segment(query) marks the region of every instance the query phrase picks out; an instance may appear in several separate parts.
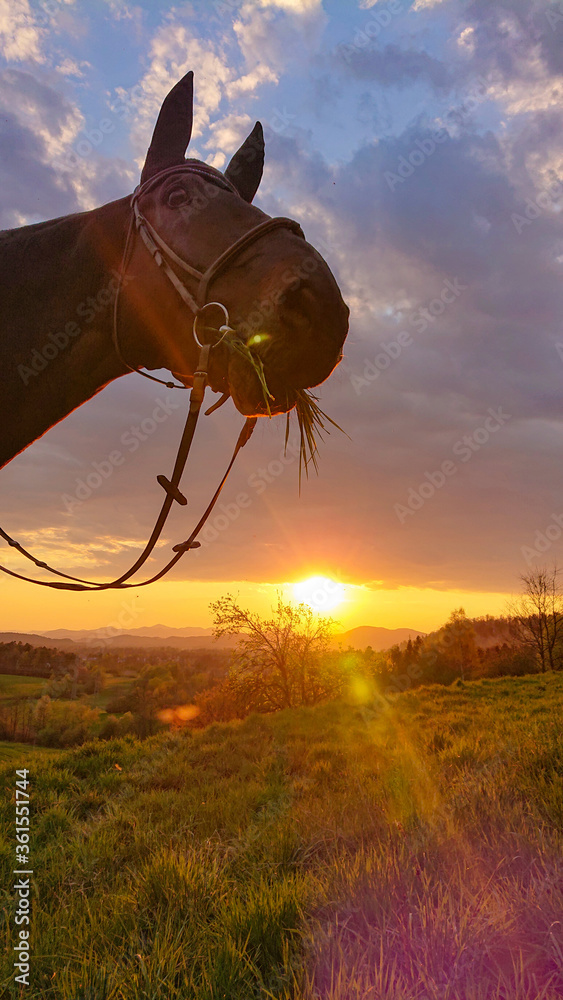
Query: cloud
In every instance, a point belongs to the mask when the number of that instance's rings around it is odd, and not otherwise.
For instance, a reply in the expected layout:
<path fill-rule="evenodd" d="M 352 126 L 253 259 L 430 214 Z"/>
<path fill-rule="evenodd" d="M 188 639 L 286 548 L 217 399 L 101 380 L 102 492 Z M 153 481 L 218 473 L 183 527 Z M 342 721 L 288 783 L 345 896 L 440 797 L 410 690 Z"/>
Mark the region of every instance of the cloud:
<path fill-rule="evenodd" d="M 28 0 L 0 0 L 0 41 L 3 57 L 13 62 L 32 61 L 39 63 L 44 62 L 45 58 L 42 49 L 43 33 L 37 24 L 35 16 L 30 7 Z"/>
<path fill-rule="evenodd" d="M 495 69 L 504 79 L 525 82 L 530 78 L 535 81 L 540 78 L 559 77 L 563 74 L 563 49 L 558 32 L 551 29 L 545 14 L 545 4 L 539 0 L 515 0 L 509 5 L 491 4 L 482 0 L 473 0 L 463 10 L 462 21 L 473 28 L 474 49 L 473 54 L 473 72 L 478 73 Z"/>
<path fill-rule="evenodd" d="M 130 3 L 125 0 L 105 0 L 109 11 L 112 17 L 118 21 L 130 21 L 138 24 L 142 23 L 144 13 L 142 7 Z"/>
<path fill-rule="evenodd" d="M 433 8 L 445 2 L 445 0 L 415 0 L 415 3 L 413 5 L 413 11 L 420 11 L 418 10 Z"/>
<path fill-rule="evenodd" d="M 267 64 L 258 64 L 249 72 L 225 85 L 225 93 L 230 101 L 239 100 L 241 95 L 251 94 L 255 91 L 262 85 L 268 83 L 276 83 L 278 79 L 277 75 Z"/>
<path fill-rule="evenodd" d="M 383 50 L 373 48 L 369 50 L 355 49 L 339 55 L 341 65 L 346 66 L 351 74 L 362 80 L 373 80 L 385 86 L 407 86 L 420 79 L 427 81 L 437 89 L 450 89 L 452 81 L 449 72 L 444 63 L 421 50 L 405 50 L 393 44 L 387 44 Z"/>
<path fill-rule="evenodd" d="M 2 148 L 1 166 L 2 176 L 1 195 L 3 224 L 8 228 L 30 220 L 34 221 L 76 210 L 79 206 L 71 179 L 61 177 L 53 162 L 76 134 L 82 119 L 76 108 L 51 87 L 39 81 L 29 72 L 12 69 L 0 72 L 0 141 Z"/>
<path fill-rule="evenodd" d="M 83 117 L 79 109 L 57 90 L 40 80 L 31 73 L 23 70 L 7 69 L 0 74 L 0 99 L 5 107 L 10 110 L 21 124 L 41 140 L 44 145 L 46 158 L 56 159 L 65 151 L 75 138 L 83 124 Z"/>
<path fill-rule="evenodd" d="M 498 83 L 491 86 L 488 92 L 489 97 L 498 101 L 505 111 L 507 115 L 512 116 L 545 110 L 552 108 L 561 108 L 563 101 L 563 76 L 555 79 L 546 77 L 543 64 L 536 60 L 535 64 L 528 64 L 520 77 L 512 79 L 509 83 Z"/>
<path fill-rule="evenodd" d="M 162 101 L 173 85 L 190 69 L 194 71 L 195 87 L 193 140 L 204 137 L 204 148 L 210 149 L 214 146 L 207 133 L 210 128 L 220 144 L 227 146 L 233 135 L 229 130 L 237 119 L 237 112 L 231 110 L 231 106 L 240 107 L 241 96 L 246 102 L 264 86 L 279 82 L 280 74 L 288 70 L 288 57 L 292 63 L 314 49 L 326 19 L 319 0 L 260 0 L 260 4 L 245 2 L 240 7 L 231 28 L 212 37 L 199 35 L 185 10 L 172 8 L 151 40 L 149 68 L 140 81 L 142 96 L 137 102 L 137 114 L 131 133 L 131 140 L 141 166 Z M 213 161 L 215 165 L 222 163 L 221 155 L 215 152 Z"/>
<path fill-rule="evenodd" d="M 252 120 L 248 114 L 230 114 L 214 122 L 210 127 L 211 137 L 206 146 L 209 147 L 227 149 L 235 149 L 246 136 L 251 126 Z"/>
<path fill-rule="evenodd" d="M 41 161 L 46 153 L 41 140 L 28 129 L 22 128 L 14 115 L 4 109 L 0 115 L 0 227 L 5 230 L 32 221 L 37 221 L 46 216 L 56 216 L 78 207 L 71 186 L 61 186 L 56 171 Z"/>
<path fill-rule="evenodd" d="M 78 107 L 56 89 L 26 70 L 8 69 L 0 72 L 0 141 L 3 153 L 0 168 L 3 178 L 0 200 L 3 224 L 8 228 L 84 209 L 88 210 L 104 202 L 128 193 L 134 185 L 137 176 L 128 163 L 119 158 L 110 158 L 84 140 L 84 156 L 78 155 L 73 148 L 82 149 L 81 140 L 84 118 Z"/>
<path fill-rule="evenodd" d="M 259 7 L 254 2 L 246 2 L 241 6 L 238 18 L 232 26 L 249 71 L 267 67 L 271 73 L 277 76 L 288 72 L 290 67 L 308 60 L 318 47 L 327 19 L 320 0 L 308 0 L 302 3 L 297 0 L 261 0 Z"/>
<path fill-rule="evenodd" d="M 292 14 L 303 15 L 315 14 L 322 11 L 322 0 L 258 0 L 259 6 L 265 8 L 276 8 Z"/>
<path fill-rule="evenodd" d="M 162 101 L 174 84 L 189 70 L 193 70 L 195 79 L 194 120 L 193 139 L 200 137 L 210 123 L 211 115 L 218 110 L 224 93 L 225 84 L 233 78 L 233 71 L 219 45 L 210 41 L 205 42 L 193 36 L 186 26 L 172 18 L 158 29 L 151 43 L 149 68 L 140 81 L 142 95 L 138 101 L 136 118 L 130 134 L 134 149 L 139 158 L 138 163 L 142 164 Z"/>
<path fill-rule="evenodd" d="M 557 179 L 563 179 L 563 135 L 561 125 L 561 110 L 543 111 L 527 116 L 517 131 L 505 140 L 508 144 L 511 161 L 511 176 L 521 198 L 531 197 L 544 190 Z"/>
<path fill-rule="evenodd" d="M 232 114 L 219 119 L 210 126 L 210 138 L 205 144 L 205 148 L 215 153 L 215 160 L 220 156 L 220 161 L 213 164 L 222 168 L 227 161 L 227 157 L 230 158 L 247 136 L 252 127 L 252 120 L 248 114 Z"/>
<path fill-rule="evenodd" d="M 84 60 L 80 64 L 74 59 L 68 57 L 60 61 L 55 70 L 63 76 L 71 76 L 79 78 L 84 77 L 85 70 L 90 68 L 90 64 Z"/>

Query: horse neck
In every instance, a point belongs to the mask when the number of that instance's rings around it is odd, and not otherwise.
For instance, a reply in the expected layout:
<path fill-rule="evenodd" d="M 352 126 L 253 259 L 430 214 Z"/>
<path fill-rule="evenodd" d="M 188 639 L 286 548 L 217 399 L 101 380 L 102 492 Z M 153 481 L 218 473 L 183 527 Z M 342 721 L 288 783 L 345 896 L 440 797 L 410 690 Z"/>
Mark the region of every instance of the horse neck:
<path fill-rule="evenodd" d="M 0 467 L 62 419 L 126 370 L 117 358 L 112 342 L 113 305 L 129 217 L 129 199 L 122 199 L 92 211 L 0 233 L 0 388 L 3 404 L 3 428 L 0 434 Z"/>

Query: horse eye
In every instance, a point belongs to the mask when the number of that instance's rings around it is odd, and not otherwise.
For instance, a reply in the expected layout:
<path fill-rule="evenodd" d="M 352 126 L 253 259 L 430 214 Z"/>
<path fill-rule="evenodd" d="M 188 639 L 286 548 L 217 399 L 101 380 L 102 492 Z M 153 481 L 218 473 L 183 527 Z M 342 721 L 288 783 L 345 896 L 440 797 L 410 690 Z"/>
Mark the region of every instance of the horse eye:
<path fill-rule="evenodd" d="M 178 188 L 171 191 L 168 196 L 167 200 L 169 207 L 174 208 L 178 207 L 186 203 L 188 196 L 186 191 L 182 188 Z"/>

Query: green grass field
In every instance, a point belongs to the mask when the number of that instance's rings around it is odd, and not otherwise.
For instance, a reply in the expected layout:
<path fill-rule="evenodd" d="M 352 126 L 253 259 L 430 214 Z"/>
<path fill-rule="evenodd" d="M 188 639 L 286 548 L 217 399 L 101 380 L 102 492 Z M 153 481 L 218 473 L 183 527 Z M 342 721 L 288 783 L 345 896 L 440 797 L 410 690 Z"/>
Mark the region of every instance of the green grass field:
<path fill-rule="evenodd" d="M 0 674 L 0 704 L 4 701 L 9 701 L 18 697 L 39 698 L 49 682 L 45 677 L 30 677 L 19 675 Z M 96 695 L 82 695 L 81 700 L 90 707 L 105 710 L 108 701 L 128 690 L 132 681 L 131 677 L 116 676 L 108 675 L 105 680 L 104 689 Z M 61 701 L 69 702 L 71 699 L 57 699 Z"/>
<path fill-rule="evenodd" d="M 398 696 L 391 704 L 375 699 L 364 705 L 334 703 L 190 732 L 160 734 L 141 744 L 132 739 L 93 743 L 32 762 L 33 959 L 31 985 L 20 992 L 13 984 L 10 874 L 14 866 L 13 790 L 15 759 L 3 770 L 2 835 L 4 957 L 0 969 L 0 997 L 39 1000 L 250 1000 L 560 1000 L 563 995 L 563 675 L 545 675 L 421 689 Z"/>
<path fill-rule="evenodd" d="M 105 679 L 104 689 L 96 694 L 80 694 L 76 700 L 69 697 L 56 697 L 56 703 L 59 708 L 68 707 L 72 708 L 78 704 L 84 705 L 91 709 L 100 709 L 100 721 L 105 717 L 107 705 L 116 697 L 126 693 L 132 685 L 132 678 L 128 676 L 116 676 L 108 675 Z M 0 708 L 9 706 L 23 698 L 30 699 L 39 699 L 49 685 L 48 679 L 41 677 L 28 677 L 20 675 L 0 675 Z M 0 753 L 0 763 L 3 758 Z"/>
<path fill-rule="evenodd" d="M 129 676 L 116 676 L 108 675 L 105 680 L 104 690 L 95 695 L 86 696 L 85 700 L 90 708 L 99 708 L 104 711 L 109 701 L 117 696 L 122 695 L 130 689 L 133 679 Z"/>
<path fill-rule="evenodd" d="M 40 697 L 43 688 L 46 683 L 46 679 L 41 677 L 35 677 L 19 675 L 4 674 L 0 674 L 0 701 L 7 698 L 10 699 L 17 697 Z"/>
<path fill-rule="evenodd" d="M 9 763 L 14 762 L 14 766 L 19 766 L 25 757 L 27 767 L 29 767 L 29 759 L 44 759 L 48 756 L 51 756 L 58 751 L 49 748 L 34 746 L 29 744 L 0 741 L 0 764 Z"/>

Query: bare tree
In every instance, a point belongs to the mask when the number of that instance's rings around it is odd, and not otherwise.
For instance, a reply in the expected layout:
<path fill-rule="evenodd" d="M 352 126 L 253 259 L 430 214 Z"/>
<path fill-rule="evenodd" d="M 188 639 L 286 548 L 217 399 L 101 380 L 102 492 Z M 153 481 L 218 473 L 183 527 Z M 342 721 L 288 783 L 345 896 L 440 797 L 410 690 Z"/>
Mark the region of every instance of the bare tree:
<path fill-rule="evenodd" d="M 267 712 L 300 704 L 312 704 L 328 694 L 322 664 L 322 653 L 326 651 L 333 629 L 333 620 L 316 614 L 309 606 L 284 603 L 280 595 L 270 618 L 265 619 L 240 607 L 233 596 L 227 595 L 212 604 L 215 637 L 233 635 L 238 637 L 235 659 L 235 672 L 260 694 L 260 701 Z"/>
<path fill-rule="evenodd" d="M 522 574 L 521 579 L 524 587 L 522 595 L 509 606 L 514 634 L 521 643 L 533 649 L 537 654 L 541 672 L 561 668 L 563 647 L 563 593 L 559 580 L 560 571 L 555 564 L 552 569 L 538 568 L 527 574 Z"/>

